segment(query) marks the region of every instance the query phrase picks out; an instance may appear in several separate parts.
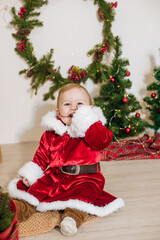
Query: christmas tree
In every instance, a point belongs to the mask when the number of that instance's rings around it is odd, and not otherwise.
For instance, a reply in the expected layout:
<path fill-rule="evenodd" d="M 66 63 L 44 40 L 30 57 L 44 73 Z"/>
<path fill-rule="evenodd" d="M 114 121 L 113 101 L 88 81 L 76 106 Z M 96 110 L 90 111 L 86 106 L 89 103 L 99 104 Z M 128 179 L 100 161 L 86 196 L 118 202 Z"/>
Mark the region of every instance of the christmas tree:
<path fill-rule="evenodd" d="M 147 87 L 147 90 L 152 92 L 150 96 L 146 96 L 143 100 L 147 103 L 147 105 L 146 109 L 150 111 L 150 114 L 149 119 L 152 120 L 152 124 L 149 124 L 149 127 L 155 130 L 155 133 L 157 133 L 160 128 L 160 67 L 156 67 L 155 66 L 153 75 L 157 82 L 154 82 Z"/>
<path fill-rule="evenodd" d="M 128 77 L 130 76 L 130 72 L 128 71 L 127 66 L 129 65 L 129 61 L 121 58 L 122 53 L 121 46 L 122 46 L 119 37 L 115 37 L 114 53 L 114 57 L 110 66 L 103 65 L 103 82 L 100 88 L 100 92 L 99 96 L 94 99 L 96 106 L 100 106 L 103 110 L 104 115 L 107 120 L 107 127 L 113 132 L 114 136 L 114 141 L 118 141 L 121 138 L 126 138 L 132 136 L 136 136 L 145 130 L 147 123 L 141 119 L 140 113 L 137 111 L 142 108 L 137 100 L 133 94 L 128 94 L 126 89 L 130 89 L 132 84 Z"/>

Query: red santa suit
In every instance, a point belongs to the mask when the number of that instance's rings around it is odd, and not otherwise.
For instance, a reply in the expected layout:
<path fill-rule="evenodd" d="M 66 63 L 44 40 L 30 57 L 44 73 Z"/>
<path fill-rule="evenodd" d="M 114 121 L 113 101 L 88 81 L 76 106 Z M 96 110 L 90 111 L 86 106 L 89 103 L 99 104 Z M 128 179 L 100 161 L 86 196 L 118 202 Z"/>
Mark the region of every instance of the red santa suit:
<path fill-rule="evenodd" d="M 48 129 L 41 137 L 39 146 L 34 156 L 33 161 L 27 162 L 18 172 L 19 175 L 28 179 L 30 187 L 26 187 L 21 180 L 17 178 L 12 180 L 9 184 L 8 189 L 11 196 L 18 199 L 22 199 L 35 206 L 38 211 L 57 210 L 62 210 L 69 207 L 102 217 L 111 213 L 124 206 L 124 202 L 121 198 L 117 198 L 103 190 L 105 182 L 104 176 L 100 170 L 94 173 L 71 175 L 64 173 L 59 169 L 63 166 L 74 165 L 89 165 L 97 163 L 102 159 L 100 152 L 103 149 L 108 146 L 112 139 L 112 133 L 105 126 L 106 120 L 101 109 L 97 107 L 83 106 L 77 110 L 72 119 L 72 122 L 70 126 L 65 125 L 60 119 L 58 119 L 55 112 L 50 112 L 43 118 L 42 123 Z"/>

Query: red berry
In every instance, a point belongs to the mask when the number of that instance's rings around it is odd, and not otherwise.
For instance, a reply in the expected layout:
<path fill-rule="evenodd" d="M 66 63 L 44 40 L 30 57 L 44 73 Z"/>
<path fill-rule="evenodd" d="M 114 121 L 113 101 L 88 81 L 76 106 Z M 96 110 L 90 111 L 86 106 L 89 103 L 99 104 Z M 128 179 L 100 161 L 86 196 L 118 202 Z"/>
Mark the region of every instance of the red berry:
<path fill-rule="evenodd" d="M 82 79 L 83 78 L 85 77 L 85 73 L 83 71 L 81 74 Z"/>

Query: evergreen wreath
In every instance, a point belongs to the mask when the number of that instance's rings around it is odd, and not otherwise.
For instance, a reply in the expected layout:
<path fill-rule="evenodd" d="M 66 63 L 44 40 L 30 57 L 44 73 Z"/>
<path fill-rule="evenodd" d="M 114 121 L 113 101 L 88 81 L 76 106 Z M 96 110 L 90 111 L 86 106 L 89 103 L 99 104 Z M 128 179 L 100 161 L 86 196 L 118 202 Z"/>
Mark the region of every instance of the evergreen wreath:
<path fill-rule="evenodd" d="M 103 82 L 105 78 L 106 66 L 103 62 L 104 54 L 105 52 L 109 53 L 114 46 L 115 41 L 113 35 L 111 31 L 112 22 L 114 19 L 114 10 L 117 6 L 117 2 L 113 3 L 114 2 L 109 3 L 104 0 L 94 0 L 94 4 L 98 4 L 97 16 L 99 21 L 103 22 L 103 31 L 102 29 L 103 38 L 102 43 L 97 44 L 87 53 L 89 57 L 92 56 L 93 60 L 91 64 L 89 64 L 87 68 L 83 69 L 76 66 L 71 66 L 68 72 L 68 77 L 66 78 L 63 77 L 60 72 L 60 66 L 56 70 L 54 66 L 54 62 L 52 59 L 53 52 L 54 50 L 50 48 L 50 52 L 39 60 L 38 60 L 34 54 L 34 48 L 30 39 L 29 36 L 31 32 L 34 28 L 39 26 L 43 26 L 43 23 L 36 18 L 41 14 L 36 10 L 48 3 L 48 1 L 42 0 L 22 0 L 23 4 L 18 14 L 14 6 L 11 10 L 13 15 L 13 19 L 10 23 L 16 28 L 17 32 L 11 35 L 16 39 L 16 46 L 15 50 L 19 56 L 20 56 L 25 60 L 29 67 L 19 72 L 19 74 L 25 74 L 27 78 L 31 78 L 31 87 L 35 92 L 36 95 L 38 90 L 45 82 L 50 81 L 51 85 L 48 92 L 44 94 L 44 100 L 55 99 L 54 94 L 58 89 L 67 84 L 71 82 L 79 83 L 84 82 L 89 78 L 95 83 Z"/>

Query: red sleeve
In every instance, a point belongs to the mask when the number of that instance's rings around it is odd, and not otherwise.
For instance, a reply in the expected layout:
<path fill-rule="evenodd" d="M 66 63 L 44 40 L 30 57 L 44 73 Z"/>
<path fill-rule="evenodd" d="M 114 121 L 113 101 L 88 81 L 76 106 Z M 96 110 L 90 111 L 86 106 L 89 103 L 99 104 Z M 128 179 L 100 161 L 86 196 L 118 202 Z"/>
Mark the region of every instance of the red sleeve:
<path fill-rule="evenodd" d="M 87 131 L 86 130 L 85 140 L 89 146 L 95 150 L 101 150 L 108 146 L 109 144 L 112 140 L 113 136 L 112 132 L 103 125 L 101 121 L 98 121 L 89 127 Z"/>
<path fill-rule="evenodd" d="M 50 162 L 50 149 L 51 141 L 55 140 L 54 139 L 54 136 L 56 136 L 52 133 L 54 132 L 50 132 L 46 131 L 42 136 L 39 143 L 39 146 L 34 156 L 33 161 L 33 162 L 37 164 L 41 167 L 43 171 L 46 169 Z"/>

